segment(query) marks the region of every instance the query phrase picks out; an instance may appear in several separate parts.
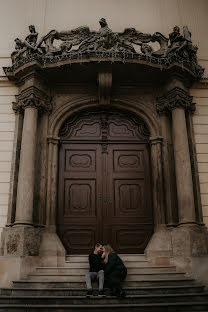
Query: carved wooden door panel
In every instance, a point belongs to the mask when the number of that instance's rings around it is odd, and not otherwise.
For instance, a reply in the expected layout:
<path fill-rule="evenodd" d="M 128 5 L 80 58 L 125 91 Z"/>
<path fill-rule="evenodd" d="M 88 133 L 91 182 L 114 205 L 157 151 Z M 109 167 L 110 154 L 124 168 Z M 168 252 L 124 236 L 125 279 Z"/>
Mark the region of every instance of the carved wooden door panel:
<path fill-rule="evenodd" d="M 100 226 L 102 223 L 102 182 L 101 178 L 102 174 L 101 169 L 102 171 L 100 152 L 101 148 L 100 144 L 61 144 L 59 163 L 59 198 L 58 221 L 58 229 L 66 250 L 71 253 L 88 253 L 93 247 L 95 242 L 101 241 L 102 230 Z"/>
<path fill-rule="evenodd" d="M 114 247 L 119 253 L 136 253 L 143 252 L 152 234 L 153 224 L 151 200 L 150 179 L 148 146 L 144 144 L 109 144 L 108 149 L 108 208 L 106 229 L 108 226 L 108 239 Z"/>
<path fill-rule="evenodd" d="M 67 120 L 60 130 L 59 177 L 58 204 L 58 231 L 67 251 L 76 254 L 88 253 L 93 249 L 95 242 L 110 243 L 117 252 L 124 253 L 134 253 L 143 252 L 152 234 L 153 227 L 151 196 L 148 139 L 149 133 L 144 122 L 125 115 L 119 112 L 105 112 L 86 113 L 81 116 Z"/>

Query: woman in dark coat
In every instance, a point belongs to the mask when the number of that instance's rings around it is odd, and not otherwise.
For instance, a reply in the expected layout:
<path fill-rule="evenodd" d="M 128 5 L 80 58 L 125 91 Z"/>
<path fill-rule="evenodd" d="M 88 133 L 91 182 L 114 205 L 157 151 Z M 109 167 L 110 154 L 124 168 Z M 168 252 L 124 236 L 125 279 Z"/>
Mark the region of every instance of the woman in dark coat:
<path fill-rule="evenodd" d="M 104 269 L 105 285 L 111 289 L 111 294 L 120 297 L 125 297 L 125 293 L 121 286 L 122 281 L 124 280 L 127 274 L 127 270 L 120 257 L 115 253 L 110 245 L 104 245 L 103 248 L 103 253 L 102 257 L 104 261 Z"/>

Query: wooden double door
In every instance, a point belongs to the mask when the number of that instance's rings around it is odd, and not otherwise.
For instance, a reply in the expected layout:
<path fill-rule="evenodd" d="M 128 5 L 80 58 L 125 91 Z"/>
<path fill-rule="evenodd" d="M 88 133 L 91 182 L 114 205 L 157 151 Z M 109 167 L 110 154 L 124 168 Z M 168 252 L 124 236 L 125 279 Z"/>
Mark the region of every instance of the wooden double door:
<path fill-rule="evenodd" d="M 153 221 L 151 199 L 151 187 L 149 161 L 149 154 L 148 143 L 134 142 L 126 137 L 122 140 L 115 141 L 106 136 L 104 142 L 102 134 L 102 118 L 98 115 L 97 119 L 101 121 L 96 124 L 101 127 L 101 137 L 92 138 L 91 134 L 95 135 L 96 130 L 95 123 L 85 118 L 82 121 L 82 127 L 76 125 L 74 129 L 83 130 L 81 133 L 85 135 L 85 140 L 77 141 L 77 132 L 73 129 L 75 136 L 71 133 L 71 139 L 65 138 L 61 140 L 59 156 L 58 225 L 59 234 L 68 253 L 79 254 L 87 253 L 92 250 L 96 242 L 106 243 L 110 243 L 117 252 L 122 253 L 134 253 L 143 252 L 152 234 L 153 228 Z M 123 128 L 118 128 L 122 135 L 126 133 Z M 112 116 L 108 118 L 108 127 L 109 127 Z M 109 137 L 110 132 L 109 128 L 107 132 Z"/>

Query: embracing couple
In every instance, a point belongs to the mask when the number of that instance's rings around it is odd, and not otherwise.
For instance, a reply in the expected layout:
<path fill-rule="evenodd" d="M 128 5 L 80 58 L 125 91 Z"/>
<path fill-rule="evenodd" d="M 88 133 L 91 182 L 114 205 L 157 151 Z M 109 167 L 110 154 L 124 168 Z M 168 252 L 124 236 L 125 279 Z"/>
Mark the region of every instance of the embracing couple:
<path fill-rule="evenodd" d="M 104 297 L 103 290 L 105 281 L 105 287 L 111 288 L 111 295 L 119 297 L 125 297 L 125 293 L 121 286 L 122 281 L 124 280 L 127 274 L 127 270 L 120 257 L 115 253 L 110 245 L 104 245 L 104 246 L 99 243 L 98 242 L 95 246 L 93 253 L 89 255 L 89 262 L 90 268 L 88 273 L 86 273 L 87 297 L 91 297 L 93 295 L 92 288 L 92 281 L 98 281 L 99 285 L 99 292 L 98 296 Z"/>

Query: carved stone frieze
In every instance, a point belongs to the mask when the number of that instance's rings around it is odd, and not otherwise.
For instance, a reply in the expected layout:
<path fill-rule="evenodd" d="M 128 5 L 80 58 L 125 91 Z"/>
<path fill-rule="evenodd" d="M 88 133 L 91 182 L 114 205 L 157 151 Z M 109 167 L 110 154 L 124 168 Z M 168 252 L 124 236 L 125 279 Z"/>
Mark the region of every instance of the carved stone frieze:
<path fill-rule="evenodd" d="M 101 18 L 99 22 L 101 28 L 97 31 L 92 31 L 86 26 L 82 26 L 75 29 L 64 31 L 51 30 L 50 32 L 38 40 L 38 34 L 33 25 L 29 25 L 29 33 L 23 41 L 18 38 L 15 39 L 15 50 L 11 55 L 13 66 L 5 68 L 5 73 L 13 72 L 18 68 L 25 64 L 35 60 L 44 66 L 54 63 L 66 62 L 67 59 L 71 63 L 77 60 L 83 61 L 84 58 L 90 58 L 91 56 L 99 61 L 108 59 L 112 62 L 119 59 L 124 62 L 128 60 L 132 63 L 134 60 L 138 62 L 145 62 L 152 65 L 157 65 L 167 69 L 171 64 L 176 63 L 182 67 L 187 69 L 197 78 L 202 76 L 203 72 L 203 68 L 198 65 L 196 53 L 197 53 L 198 47 L 192 44 L 191 33 L 186 25 L 183 28 L 183 34 L 180 33 L 180 28 L 177 26 L 174 27 L 168 38 L 159 32 L 155 32 L 153 35 L 140 32 L 133 28 L 127 28 L 122 32 L 113 32 L 109 27 L 105 19 Z M 158 42 L 159 46 L 159 50 L 153 50 L 151 43 Z"/>
<path fill-rule="evenodd" d="M 164 114 L 168 115 L 172 110 L 179 107 L 191 113 L 194 113 L 195 109 L 195 103 L 191 102 L 193 97 L 189 95 L 186 91 L 180 88 L 176 87 L 175 87 L 164 95 L 160 97 L 157 98 L 157 111 L 159 115 L 163 115 Z"/>
<path fill-rule="evenodd" d="M 16 102 L 13 102 L 13 110 L 16 112 L 23 112 L 26 107 L 34 107 L 40 111 L 43 112 L 51 111 L 52 107 L 51 99 L 50 99 L 48 95 L 47 95 L 36 87 L 32 86 L 24 90 L 18 95 L 16 97 Z"/>

